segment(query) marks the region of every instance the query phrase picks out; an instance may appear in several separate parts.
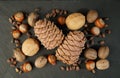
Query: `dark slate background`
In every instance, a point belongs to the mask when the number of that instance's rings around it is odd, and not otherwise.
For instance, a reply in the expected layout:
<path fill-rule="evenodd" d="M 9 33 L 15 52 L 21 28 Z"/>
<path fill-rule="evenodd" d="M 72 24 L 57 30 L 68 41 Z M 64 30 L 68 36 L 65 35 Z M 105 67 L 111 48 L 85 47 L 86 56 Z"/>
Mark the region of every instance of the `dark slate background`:
<path fill-rule="evenodd" d="M 1 0 L 0 3 L 0 78 L 120 78 L 120 45 L 119 47 L 120 41 L 120 19 L 119 20 L 120 16 L 120 0 L 77 0 L 71 1 L 73 0 L 63 1 L 51 1 L 53 0 L 45 1 L 41 1 L 35 0 L 37 1 L 29 0 L 17 0 L 19 1 L 12 0 L 14 1 L 8 0 L 9 1 L 5 0 L 3 1 Z M 13 13 L 17 11 L 22 10 L 29 12 L 33 11 L 34 7 L 35 9 L 36 7 L 40 7 L 42 12 L 41 17 L 53 8 L 57 8 L 69 10 L 69 11 L 73 12 L 77 11 L 81 9 L 95 9 L 99 11 L 101 17 L 102 16 L 106 16 L 110 17 L 110 19 L 108 23 L 109 24 L 109 28 L 112 30 L 112 34 L 107 36 L 105 39 L 107 44 L 110 48 L 110 55 L 108 58 L 108 59 L 110 62 L 110 67 L 108 70 L 102 71 L 97 70 L 95 74 L 93 74 L 85 69 L 84 67 L 79 71 L 72 71 L 68 72 L 64 71 L 60 71 L 59 66 L 63 65 L 62 64 L 61 62 L 57 62 L 59 63 L 55 66 L 48 64 L 43 68 L 41 69 L 33 68 L 34 70 L 28 73 L 23 73 L 25 74 L 20 75 L 16 73 L 15 72 L 14 68 L 12 68 L 6 63 L 7 58 L 11 57 L 13 53 L 12 50 L 14 47 L 14 45 L 10 43 L 12 37 L 10 33 L 11 31 L 11 25 L 8 21 L 8 19 Z M 48 51 L 42 47 L 39 53 L 33 57 L 31 57 L 27 58 L 27 61 L 31 61 L 32 65 L 34 62 L 35 58 L 39 56 L 40 55 L 49 54 L 50 52 L 54 52 L 54 50 Z"/>

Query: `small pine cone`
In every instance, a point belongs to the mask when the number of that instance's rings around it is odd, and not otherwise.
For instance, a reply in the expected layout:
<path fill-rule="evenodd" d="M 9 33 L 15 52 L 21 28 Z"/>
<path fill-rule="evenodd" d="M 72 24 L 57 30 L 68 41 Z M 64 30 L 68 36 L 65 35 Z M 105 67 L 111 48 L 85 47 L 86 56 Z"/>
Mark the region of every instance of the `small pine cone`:
<path fill-rule="evenodd" d="M 74 32 L 69 32 L 67 36 L 66 36 L 64 41 L 63 42 L 58 48 L 56 51 L 56 55 L 57 59 L 62 61 L 62 62 L 67 64 L 70 65 L 75 64 L 79 59 L 80 53 L 81 55 L 83 48 L 84 50 L 84 47 L 86 40 L 84 33 L 80 31 L 72 31 Z"/>
<path fill-rule="evenodd" d="M 34 32 L 37 37 L 41 42 L 44 46 L 44 47 L 48 49 L 48 50 L 53 49 L 61 44 L 64 38 L 64 36 L 61 30 L 58 28 L 57 27 L 54 23 L 45 19 L 43 20 L 41 20 L 37 21 L 35 26 L 34 27 Z"/>

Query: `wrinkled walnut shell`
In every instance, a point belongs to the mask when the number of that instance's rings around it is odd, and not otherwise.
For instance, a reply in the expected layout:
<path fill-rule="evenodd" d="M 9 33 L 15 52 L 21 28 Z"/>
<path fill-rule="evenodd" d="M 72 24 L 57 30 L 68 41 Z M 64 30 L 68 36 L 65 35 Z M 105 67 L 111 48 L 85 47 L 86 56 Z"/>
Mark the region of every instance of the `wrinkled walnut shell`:
<path fill-rule="evenodd" d="M 85 54 L 84 55 L 87 59 L 94 60 L 97 58 L 97 51 L 95 49 L 89 48 L 85 50 Z"/>
<path fill-rule="evenodd" d="M 47 58 L 43 56 L 39 56 L 35 61 L 35 65 L 37 68 L 41 68 L 45 66 L 47 63 Z"/>

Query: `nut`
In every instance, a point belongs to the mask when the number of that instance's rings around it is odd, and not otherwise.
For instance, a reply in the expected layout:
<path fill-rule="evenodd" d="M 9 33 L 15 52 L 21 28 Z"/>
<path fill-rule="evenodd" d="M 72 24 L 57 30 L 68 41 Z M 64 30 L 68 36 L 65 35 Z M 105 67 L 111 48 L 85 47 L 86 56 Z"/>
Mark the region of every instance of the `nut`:
<path fill-rule="evenodd" d="M 93 23 L 98 17 L 98 12 L 95 10 L 90 10 L 87 14 L 87 22 L 89 23 Z"/>
<path fill-rule="evenodd" d="M 87 61 L 86 64 L 86 69 L 90 71 L 93 70 L 94 70 L 95 66 L 95 62 L 93 61 Z"/>
<path fill-rule="evenodd" d="M 35 65 L 37 68 L 41 68 L 45 66 L 47 63 L 47 58 L 43 56 L 39 56 L 35 61 Z"/>
<path fill-rule="evenodd" d="M 85 16 L 83 14 L 79 13 L 73 13 L 71 14 L 67 17 L 65 22 L 66 22 L 67 27 L 71 30 L 77 30 L 84 26 L 85 22 Z"/>
<path fill-rule="evenodd" d="M 65 23 L 65 17 L 61 16 L 60 17 L 59 16 L 57 20 L 60 25 L 64 25 Z"/>
<path fill-rule="evenodd" d="M 25 62 L 22 66 L 22 71 L 25 72 L 30 72 L 32 69 L 32 67 L 30 63 L 29 62 Z"/>
<path fill-rule="evenodd" d="M 89 48 L 85 50 L 85 54 L 84 55 L 87 59 L 94 60 L 97 58 L 97 51 L 95 49 Z"/>
<path fill-rule="evenodd" d="M 97 27 L 95 26 L 91 28 L 91 33 L 96 36 L 98 36 L 100 33 L 100 29 Z"/>
<path fill-rule="evenodd" d="M 31 12 L 28 17 L 28 24 L 32 27 L 36 26 L 35 25 L 35 22 L 38 20 L 39 16 L 40 15 L 36 12 Z"/>
<path fill-rule="evenodd" d="M 27 56 L 32 56 L 36 54 L 39 50 L 40 46 L 38 41 L 36 39 L 32 38 L 29 38 L 25 40 L 22 45 L 22 49 L 23 53 Z"/>
<path fill-rule="evenodd" d="M 26 57 L 25 56 L 19 48 L 15 48 L 17 49 L 14 49 L 14 56 L 18 62 L 23 62 L 24 61 Z"/>
<path fill-rule="evenodd" d="M 95 22 L 95 25 L 100 28 L 104 28 L 105 27 L 105 23 L 102 18 L 98 18 Z"/>
<path fill-rule="evenodd" d="M 107 46 L 101 46 L 98 51 L 98 57 L 102 59 L 104 59 L 108 57 L 109 53 L 109 47 Z"/>
<path fill-rule="evenodd" d="M 100 59 L 102 60 L 98 60 L 96 63 L 96 65 L 97 69 L 101 70 L 105 70 L 109 68 L 110 64 L 108 60 L 106 59 Z"/>
<path fill-rule="evenodd" d="M 19 38 L 21 34 L 19 30 L 15 29 L 17 30 L 13 30 L 12 33 L 13 38 L 18 39 Z"/>
<path fill-rule="evenodd" d="M 14 16 L 15 20 L 19 22 L 22 22 L 24 19 L 24 13 L 19 11 L 20 12 L 15 13 Z"/>
<path fill-rule="evenodd" d="M 23 33 L 26 33 L 28 30 L 28 25 L 26 24 L 21 24 L 19 27 L 19 31 Z"/>
<path fill-rule="evenodd" d="M 48 60 L 50 64 L 55 65 L 56 65 L 56 57 L 53 55 L 48 55 Z"/>

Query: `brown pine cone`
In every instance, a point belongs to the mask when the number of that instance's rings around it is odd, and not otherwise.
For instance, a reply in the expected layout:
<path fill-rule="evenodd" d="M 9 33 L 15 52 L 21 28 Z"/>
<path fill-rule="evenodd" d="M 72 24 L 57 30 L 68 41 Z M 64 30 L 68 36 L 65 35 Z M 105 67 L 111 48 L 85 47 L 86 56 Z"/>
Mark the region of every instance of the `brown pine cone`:
<path fill-rule="evenodd" d="M 63 42 L 58 48 L 56 51 L 56 55 L 57 59 L 62 61 L 62 62 L 67 64 L 70 65 L 74 64 L 75 63 L 79 60 L 79 57 L 82 52 L 82 51 L 84 48 L 84 47 L 86 40 L 84 33 L 80 31 L 71 31 L 73 32 L 69 32 L 67 36 L 66 36 L 64 41 Z"/>
<path fill-rule="evenodd" d="M 63 39 L 64 39 L 64 34 L 63 36 L 62 30 L 61 30 L 58 28 L 57 27 L 54 23 L 45 19 L 43 20 L 41 20 L 37 21 L 35 26 L 34 27 L 34 32 L 35 34 L 44 46 L 45 48 L 49 49 L 53 49 L 61 44 Z"/>

